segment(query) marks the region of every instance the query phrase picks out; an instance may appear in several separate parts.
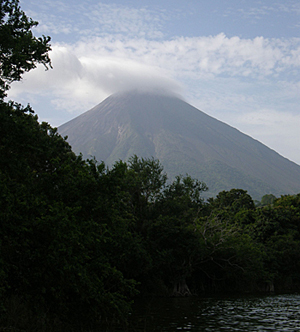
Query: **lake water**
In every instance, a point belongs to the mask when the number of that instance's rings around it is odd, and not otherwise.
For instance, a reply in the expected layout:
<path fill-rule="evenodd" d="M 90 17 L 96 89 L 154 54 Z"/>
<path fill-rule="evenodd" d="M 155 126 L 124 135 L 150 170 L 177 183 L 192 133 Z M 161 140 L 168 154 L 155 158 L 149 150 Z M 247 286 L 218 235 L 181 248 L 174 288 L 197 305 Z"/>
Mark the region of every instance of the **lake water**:
<path fill-rule="evenodd" d="M 134 307 L 134 311 L 131 315 L 130 324 L 127 329 L 123 327 L 123 331 L 137 332 L 168 331 L 211 331 L 215 332 L 220 331 L 300 331 L 300 295 L 296 294 L 291 295 L 286 295 L 255 296 L 243 297 L 199 297 L 177 298 L 163 298 L 136 300 Z"/>

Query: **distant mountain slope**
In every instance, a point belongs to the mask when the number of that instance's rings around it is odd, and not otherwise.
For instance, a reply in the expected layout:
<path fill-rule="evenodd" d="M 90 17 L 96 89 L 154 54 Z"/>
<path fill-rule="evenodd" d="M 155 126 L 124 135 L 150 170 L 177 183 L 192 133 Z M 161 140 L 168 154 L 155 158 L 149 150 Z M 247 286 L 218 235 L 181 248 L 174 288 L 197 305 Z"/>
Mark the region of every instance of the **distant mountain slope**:
<path fill-rule="evenodd" d="M 58 128 L 59 133 L 63 136 L 67 135 L 74 152 L 83 154 L 84 158 L 95 156 L 98 161 L 103 161 L 110 166 L 117 160 L 126 160 L 135 153 L 140 157 L 153 157 L 160 160 L 169 178 L 187 173 L 206 183 L 210 189 L 208 195 L 212 196 L 223 190 L 229 190 L 233 188 L 247 189 L 254 199 L 259 199 L 265 194 L 271 193 L 277 196 L 284 194 L 294 194 L 300 192 L 300 166 L 288 160 L 259 142 L 231 127 L 207 115 L 179 98 L 175 97 L 134 92 L 112 95 L 91 110 L 70 121 Z"/>

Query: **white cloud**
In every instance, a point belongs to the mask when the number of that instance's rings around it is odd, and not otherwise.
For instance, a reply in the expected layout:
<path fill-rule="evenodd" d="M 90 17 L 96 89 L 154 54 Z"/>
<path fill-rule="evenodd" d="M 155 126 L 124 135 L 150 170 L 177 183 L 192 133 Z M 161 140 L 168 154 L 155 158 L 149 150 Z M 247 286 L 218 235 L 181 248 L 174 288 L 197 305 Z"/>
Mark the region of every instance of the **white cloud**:
<path fill-rule="evenodd" d="M 180 38 L 164 41 L 150 41 L 143 38 L 135 39 L 126 38 L 104 37 L 91 38 L 85 42 L 81 41 L 73 45 L 66 45 L 55 44 L 50 54 L 54 69 L 46 72 L 40 67 L 24 76 L 23 82 L 15 84 L 9 95 L 13 97 L 22 92 L 46 94 L 54 93 L 55 106 L 66 109 L 75 104 L 77 100 L 80 107 L 84 101 L 97 103 L 110 94 L 121 90 L 137 88 L 167 90 L 180 93 L 180 84 L 175 82 L 186 79 L 209 81 L 213 78 L 248 78 L 260 80 L 267 79 L 271 76 L 275 77 L 298 74 L 300 65 L 300 39 L 281 40 L 259 37 L 252 39 L 242 39 L 238 37 L 227 38 L 223 33 L 215 36 L 191 38 Z M 298 93 L 296 88 L 293 93 Z"/>
<path fill-rule="evenodd" d="M 181 90 L 181 85 L 166 75 L 165 71 L 158 67 L 141 64 L 136 61 L 126 60 L 114 57 L 98 57 L 94 55 L 86 56 L 77 56 L 69 46 L 62 46 L 56 45 L 50 53 L 52 64 L 54 69 L 46 72 L 42 66 L 24 75 L 23 81 L 14 83 L 9 93 L 9 98 L 16 99 L 20 93 L 47 95 L 51 94 L 54 96 L 52 101 L 55 107 L 73 112 L 85 111 L 87 106 L 93 106 L 101 101 L 110 94 L 120 91 L 136 89 L 148 90 L 154 90 L 162 92 L 180 94 Z"/>
<path fill-rule="evenodd" d="M 276 3 L 277 7 L 277 11 L 281 12 L 283 11 L 289 13 L 295 13 L 296 15 L 300 15 L 300 4 L 298 0 L 287 0 L 283 2 L 278 2 Z"/>
<path fill-rule="evenodd" d="M 226 15 L 234 16 L 238 16 L 243 19 L 247 19 L 249 18 L 255 21 L 266 19 L 270 18 L 274 13 L 280 13 L 282 16 L 282 13 L 291 13 L 300 14 L 300 5 L 298 0 L 293 0 L 277 1 L 273 1 L 266 0 L 262 1 L 240 2 L 239 7 L 234 7 L 236 8 L 230 7 L 225 11 Z"/>
<path fill-rule="evenodd" d="M 42 2 L 33 0 L 30 7 L 26 12 L 30 17 L 37 18 L 40 23 L 36 29 L 38 33 L 54 35 L 59 35 L 63 34 L 68 35 L 72 33 L 74 37 L 78 39 L 93 36 L 103 36 L 107 34 L 119 34 L 134 37 L 156 38 L 163 38 L 162 27 L 163 23 L 169 20 L 169 15 L 166 15 L 163 10 L 151 10 L 145 7 L 141 6 L 134 8 L 123 5 L 111 3 L 107 4 L 101 2 L 79 1 L 65 1 L 67 2 L 43 0 Z"/>
<path fill-rule="evenodd" d="M 195 76 L 195 74 L 200 76 L 208 74 L 233 76 L 249 76 L 258 78 L 264 76 L 271 75 L 276 76 L 280 73 L 289 73 L 300 66 L 299 58 L 300 39 L 283 40 L 279 39 L 268 39 L 261 37 L 257 37 L 253 39 L 242 39 L 238 37 L 233 37 L 229 38 L 222 33 L 215 36 L 187 38 L 189 37 L 180 37 L 164 41 L 151 41 L 139 38 L 131 39 L 108 36 L 103 38 L 97 37 L 89 40 L 78 42 L 75 47 L 75 52 L 81 56 L 87 53 L 99 56 L 112 57 L 134 60 L 149 65 L 158 66 L 170 72 L 179 72 L 178 76 L 185 75 Z"/>
<path fill-rule="evenodd" d="M 60 46 L 54 46 L 52 51 L 49 53 L 54 69 L 45 71 L 44 66 L 39 66 L 35 69 L 24 75 L 22 81 L 13 85 L 12 93 L 17 93 L 22 91 L 29 92 L 50 93 L 54 90 L 59 90 L 65 88 L 71 81 L 80 80 L 83 72 L 83 68 L 78 58 L 72 53 L 68 47 Z"/>
<path fill-rule="evenodd" d="M 167 19 L 167 17 L 164 13 L 150 10 L 145 8 L 132 8 L 125 6 L 113 4 L 105 4 L 100 2 L 89 7 L 85 14 L 86 20 L 93 26 L 97 26 L 100 31 L 118 34 L 126 34 L 126 36 L 157 38 L 161 38 L 163 35 L 161 32 L 161 26 L 163 21 Z"/>

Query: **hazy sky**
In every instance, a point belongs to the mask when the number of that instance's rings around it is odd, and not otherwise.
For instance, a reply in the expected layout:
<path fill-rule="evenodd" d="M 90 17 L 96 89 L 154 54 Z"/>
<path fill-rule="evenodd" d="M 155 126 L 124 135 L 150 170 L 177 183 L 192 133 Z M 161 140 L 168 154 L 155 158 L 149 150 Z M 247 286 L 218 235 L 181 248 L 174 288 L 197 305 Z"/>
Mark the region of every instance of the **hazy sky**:
<path fill-rule="evenodd" d="M 47 121 L 53 126 L 58 126 L 93 107 L 113 92 L 138 87 L 171 91 L 181 95 L 185 100 L 206 113 L 234 127 L 260 141 L 289 159 L 300 164 L 300 0 L 246 0 L 125 0 L 121 1 L 73 0 L 23 0 L 19 3 L 26 14 L 40 23 L 34 34 L 51 36 L 53 70 L 45 71 L 42 66 L 25 75 L 22 82 L 14 83 L 8 97 L 24 104 L 30 103 L 42 121 Z"/>

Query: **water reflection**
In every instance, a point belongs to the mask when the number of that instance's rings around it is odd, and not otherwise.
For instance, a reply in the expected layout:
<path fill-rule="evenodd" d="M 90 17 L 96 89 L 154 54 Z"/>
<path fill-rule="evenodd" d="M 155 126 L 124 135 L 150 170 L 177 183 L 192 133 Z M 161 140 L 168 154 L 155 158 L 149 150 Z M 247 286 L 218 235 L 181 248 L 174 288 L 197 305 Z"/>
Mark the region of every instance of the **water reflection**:
<path fill-rule="evenodd" d="M 300 331 L 300 295 L 273 295 L 275 296 L 255 297 L 244 297 L 218 298 L 214 297 L 204 298 L 195 297 L 189 298 L 156 299 L 140 300 L 136 301 L 133 314 L 131 315 L 130 324 L 127 330 L 140 332 L 165 331 L 243 331 Z"/>

